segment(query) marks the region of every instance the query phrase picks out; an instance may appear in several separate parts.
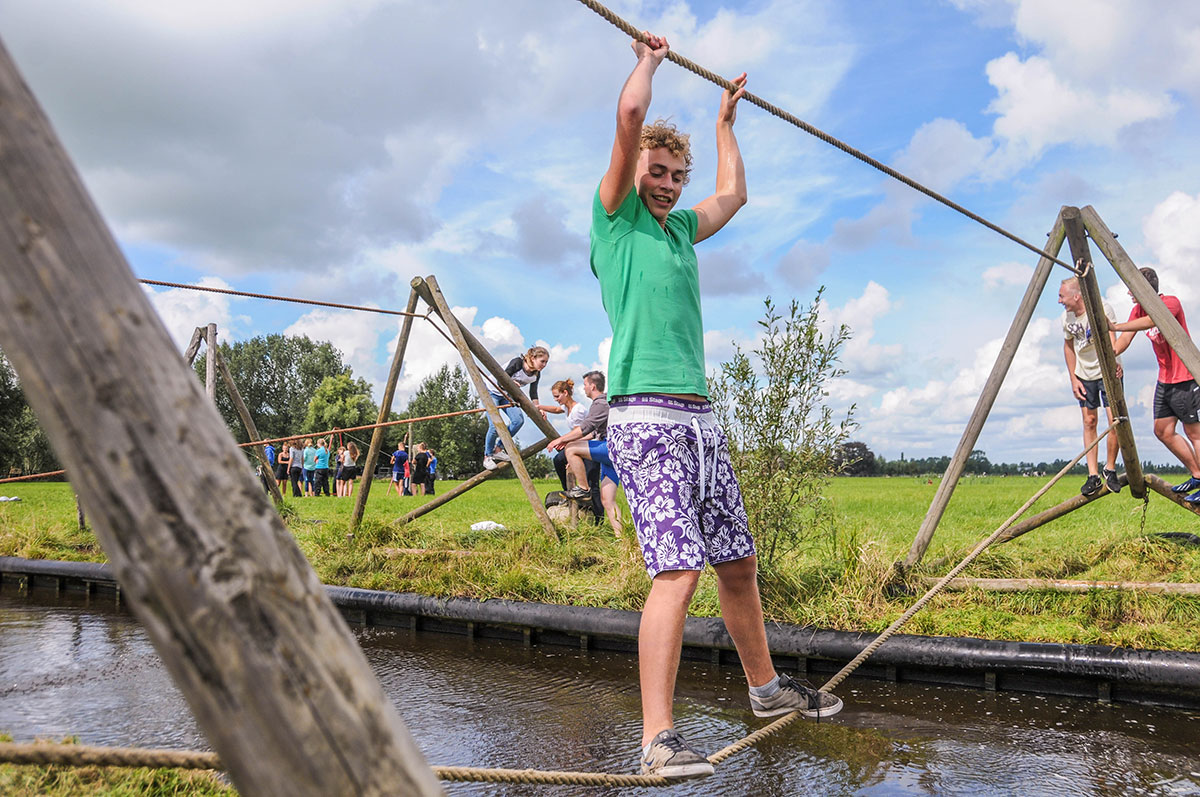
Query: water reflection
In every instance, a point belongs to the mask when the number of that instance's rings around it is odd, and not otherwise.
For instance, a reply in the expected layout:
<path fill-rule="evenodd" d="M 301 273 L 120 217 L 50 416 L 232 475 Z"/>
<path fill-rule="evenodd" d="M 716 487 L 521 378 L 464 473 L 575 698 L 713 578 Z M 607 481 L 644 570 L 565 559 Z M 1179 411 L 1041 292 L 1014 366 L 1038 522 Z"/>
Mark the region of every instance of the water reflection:
<path fill-rule="evenodd" d="M 799 723 L 721 765 L 715 777 L 666 789 L 622 791 L 677 795 L 999 794 L 1200 795 L 1200 717 L 1186 712 L 1046 697 L 851 679 L 841 690 L 847 708 L 832 721 Z M 370 662 L 431 762 L 437 764 L 625 772 L 633 770 L 640 727 L 636 664 L 632 657 L 551 647 L 532 647 L 430 634 L 361 629 L 355 632 Z M 137 623 L 128 615 L 68 598 L 53 605 L 0 595 L 0 727 L 19 740 L 75 734 L 92 744 L 209 749 Z M 739 671 L 685 661 L 679 675 L 679 728 L 703 749 L 714 750 L 764 724 L 749 712 Z M 529 794 L 532 787 L 449 783 L 453 794 Z M 537 790 L 547 794 L 601 794 L 604 790 L 558 787 Z"/>

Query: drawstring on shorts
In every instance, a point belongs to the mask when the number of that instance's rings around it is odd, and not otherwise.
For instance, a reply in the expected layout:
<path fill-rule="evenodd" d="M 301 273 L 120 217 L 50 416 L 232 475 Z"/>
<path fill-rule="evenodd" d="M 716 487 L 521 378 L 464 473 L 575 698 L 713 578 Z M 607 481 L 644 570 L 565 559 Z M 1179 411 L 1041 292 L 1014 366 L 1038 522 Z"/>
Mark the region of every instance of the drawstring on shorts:
<path fill-rule="evenodd" d="M 706 474 L 703 435 L 703 428 L 699 417 L 692 417 L 691 426 L 696 434 L 699 471 L 699 499 L 702 504 L 705 499 L 706 493 L 706 482 L 708 482 L 708 494 L 715 492 L 715 485 L 717 464 L 716 447 L 714 446 L 710 457 L 712 465 L 710 474 Z"/>

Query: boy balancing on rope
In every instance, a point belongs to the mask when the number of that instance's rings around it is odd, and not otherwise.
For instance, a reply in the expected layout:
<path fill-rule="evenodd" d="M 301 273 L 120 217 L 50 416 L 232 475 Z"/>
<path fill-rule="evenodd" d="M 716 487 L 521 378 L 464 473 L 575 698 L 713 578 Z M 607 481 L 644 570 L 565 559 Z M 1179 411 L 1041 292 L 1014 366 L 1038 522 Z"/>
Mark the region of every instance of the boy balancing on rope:
<path fill-rule="evenodd" d="M 768 649 L 757 582 L 755 549 L 723 432 L 714 425 L 707 397 L 697 262 L 693 245 L 717 233 L 746 202 L 744 166 L 733 130 L 737 102 L 744 93 L 745 73 L 733 81 L 737 92 L 722 96 L 716 127 L 718 158 L 716 192 L 692 209 L 672 211 L 687 180 L 691 160 L 686 137 L 664 122 L 642 127 L 650 104 L 652 77 L 670 48 L 664 38 L 644 34 L 649 43 L 633 42 L 637 63 L 620 94 L 612 158 L 593 201 L 591 262 L 613 330 L 609 374 L 609 451 L 626 492 L 652 586 L 644 605 L 639 632 L 639 667 L 643 706 L 642 773 L 685 778 L 713 773 L 712 765 L 673 729 L 672 703 L 687 609 L 706 560 L 716 571 L 723 620 L 736 647 L 750 687 L 750 703 L 756 716 L 773 716 L 798 711 L 813 717 L 836 714 L 843 705 L 838 697 L 807 688 L 774 670 Z"/>

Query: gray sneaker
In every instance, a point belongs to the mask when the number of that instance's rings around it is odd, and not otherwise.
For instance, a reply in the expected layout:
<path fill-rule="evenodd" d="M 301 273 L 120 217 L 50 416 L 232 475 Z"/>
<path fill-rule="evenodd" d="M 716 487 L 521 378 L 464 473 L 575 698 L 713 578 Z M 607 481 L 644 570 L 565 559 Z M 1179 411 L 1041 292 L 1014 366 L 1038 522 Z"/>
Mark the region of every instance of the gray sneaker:
<path fill-rule="evenodd" d="M 495 460 L 491 457 L 484 456 L 482 463 L 484 468 L 488 470 L 494 470 L 497 468 L 497 464 Z"/>
<path fill-rule="evenodd" d="M 641 762 L 641 775 L 656 775 L 666 778 L 680 779 L 712 775 L 714 771 L 713 765 L 698 751 L 694 748 L 674 729 L 668 729 L 659 733 L 650 744 L 649 752 L 643 755 Z"/>
<path fill-rule="evenodd" d="M 797 682 L 785 673 L 780 673 L 779 678 L 779 691 L 773 695 L 765 698 L 750 696 L 751 706 L 754 714 L 759 717 L 767 717 L 787 714 L 798 710 L 806 717 L 827 717 L 837 713 L 843 708 L 843 701 L 832 694 L 818 691 Z"/>
<path fill-rule="evenodd" d="M 500 449 L 493 452 L 492 458 L 497 461 L 510 462 L 512 457 L 505 451 Z"/>

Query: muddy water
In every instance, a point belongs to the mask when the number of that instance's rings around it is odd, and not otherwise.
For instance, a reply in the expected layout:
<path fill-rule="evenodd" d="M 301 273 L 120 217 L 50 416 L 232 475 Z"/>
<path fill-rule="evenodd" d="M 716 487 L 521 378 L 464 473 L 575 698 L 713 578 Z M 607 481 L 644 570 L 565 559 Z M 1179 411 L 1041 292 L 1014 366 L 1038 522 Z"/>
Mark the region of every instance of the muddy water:
<path fill-rule="evenodd" d="M 644 792 L 677 795 L 1009 794 L 1200 795 L 1200 714 L 1059 698 L 850 679 L 840 691 L 847 708 L 831 721 L 796 723 L 776 737 L 723 763 L 713 778 Z M 374 668 L 432 764 L 629 772 L 634 770 L 639 717 L 635 660 L 626 656 L 543 646 L 528 650 L 511 644 L 432 634 L 357 629 L 356 634 Z M 139 626 L 129 615 L 78 599 L 25 598 L 9 594 L 0 596 L 0 728 L 19 741 L 72 734 L 89 744 L 209 749 Z M 765 723 L 750 714 L 740 673 L 732 668 L 685 663 L 680 671 L 678 726 L 695 744 L 711 752 Z M 599 794 L 604 790 L 449 783 L 452 794 Z"/>

